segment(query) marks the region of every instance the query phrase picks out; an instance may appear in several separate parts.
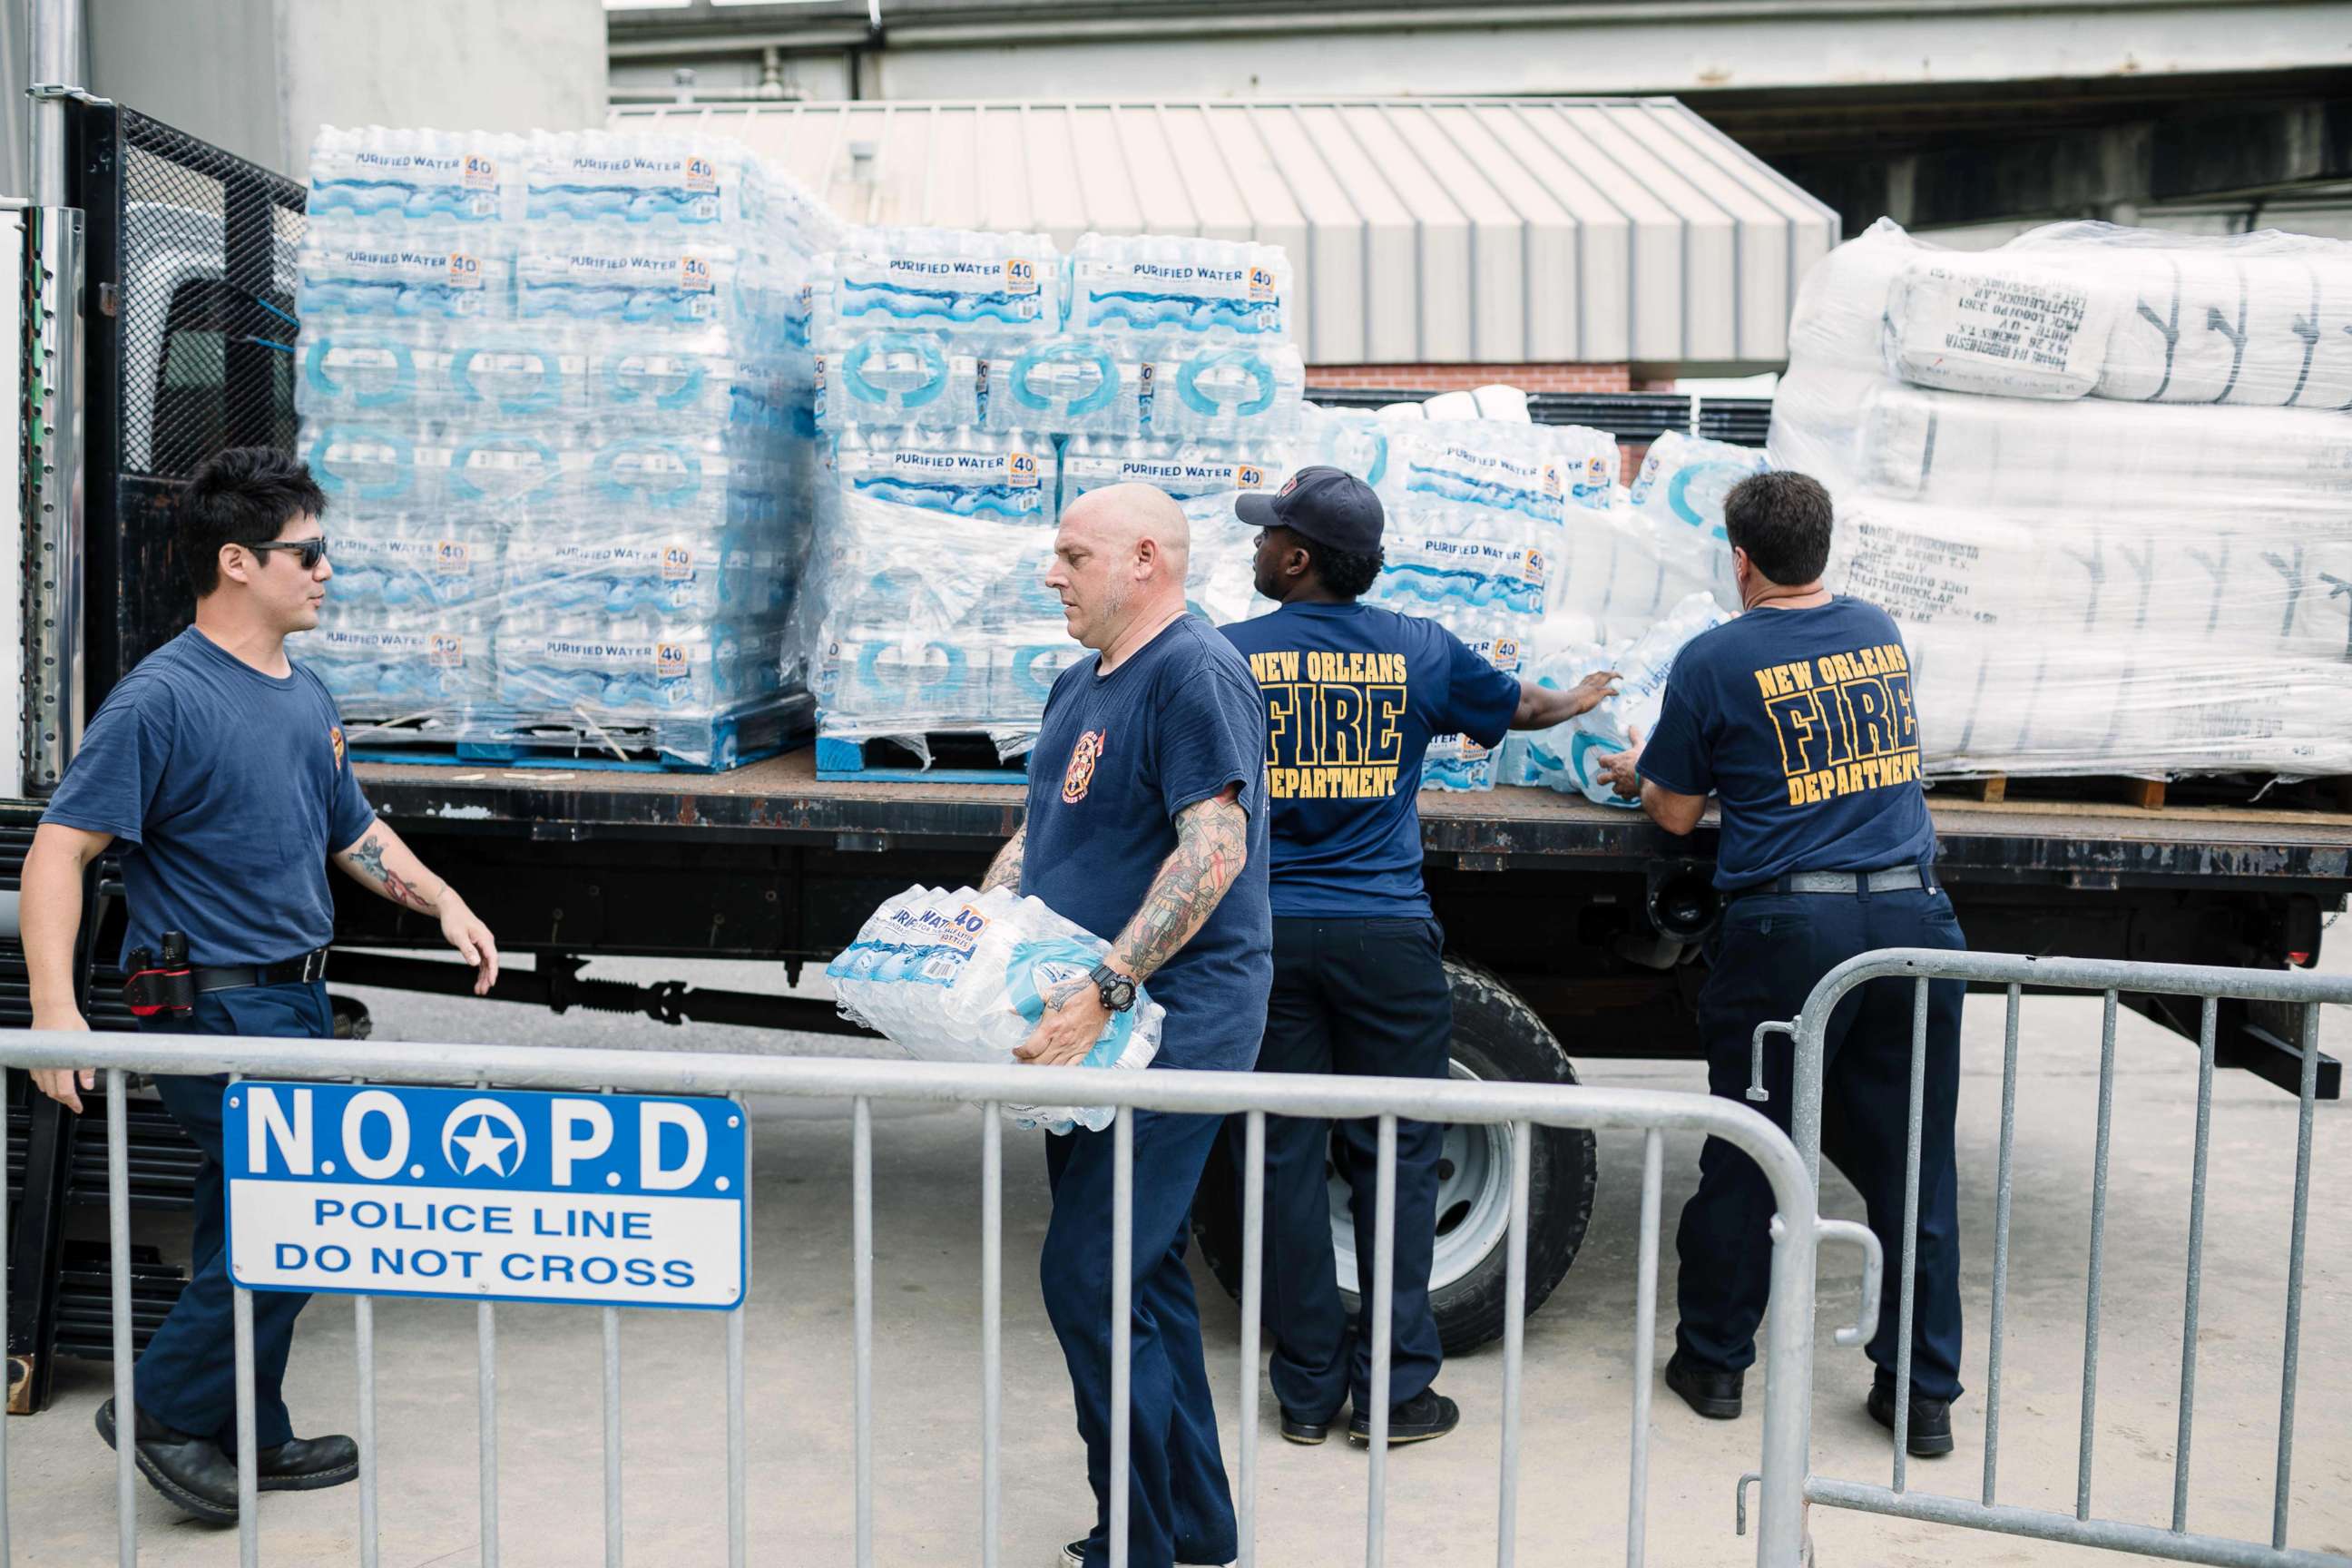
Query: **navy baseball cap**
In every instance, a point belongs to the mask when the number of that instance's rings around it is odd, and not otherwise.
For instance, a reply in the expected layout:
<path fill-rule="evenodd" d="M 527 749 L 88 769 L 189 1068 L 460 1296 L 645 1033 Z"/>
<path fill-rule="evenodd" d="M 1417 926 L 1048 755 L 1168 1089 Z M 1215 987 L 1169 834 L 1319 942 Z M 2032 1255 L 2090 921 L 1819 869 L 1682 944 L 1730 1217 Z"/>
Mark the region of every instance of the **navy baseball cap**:
<path fill-rule="evenodd" d="M 1371 555 L 1380 552 L 1384 521 L 1383 507 L 1375 492 L 1355 476 L 1335 467 L 1318 465 L 1297 469 L 1276 492 L 1245 492 L 1235 500 L 1235 511 L 1240 520 L 1261 528 L 1286 527 L 1314 542 L 1350 554 Z"/>

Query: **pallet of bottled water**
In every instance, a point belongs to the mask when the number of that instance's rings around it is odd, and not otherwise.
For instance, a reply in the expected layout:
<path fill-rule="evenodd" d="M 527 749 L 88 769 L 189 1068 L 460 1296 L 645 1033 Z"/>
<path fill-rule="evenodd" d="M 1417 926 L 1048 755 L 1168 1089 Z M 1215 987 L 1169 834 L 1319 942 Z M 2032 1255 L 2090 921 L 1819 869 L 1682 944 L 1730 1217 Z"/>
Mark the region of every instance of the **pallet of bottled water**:
<path fill-rule="evenodd" d="M 327 128 L 313 149 L 309 230 L 301 251 L 297 384 L 301 451 L 328 496 L 337 571 L 321 629 L 295 649 L 325 678 L 349 723 L 376 742 L 687 766 L 726 766 L 783 706 L 797 664 L 788 650 L 794 599 L 806 566 L 813 403 L 803 289 L 814 250 L 832 242 L 817 205 L 734 143 L 653 134 L 588 132 L 521 136 Z"/>
<path fill-rule="evenodd" d="M 924 771 L 950 749 L 977 742 L 982 776 L 1005 777 L 1032 743 L 1053 681 L 1085 653 L 1070 639 L 1058 598 L 1043 584 L 1060 512 L 1102 486 L 1147 482 L 1175 497 L 1214 552 L 1196 550 L 1192 597 L 1204 607 L 1248 605 L 1246 547 L 1230 528 L 1233 495 L 1277 484 L 1290 466 L 1305 375 L 1293 337 L 1290 264 L 1278 247 L 1181 237 L 1085 237 L 1065 253 L 1046 235 L 905 228 L 852 230 L 821 264 L 809 289 L 814 422 L 827 438 L 832 481 L 820 503 L 811 579 L 813 685 L 820 704 L 819 773 L 875 778 Z"/>

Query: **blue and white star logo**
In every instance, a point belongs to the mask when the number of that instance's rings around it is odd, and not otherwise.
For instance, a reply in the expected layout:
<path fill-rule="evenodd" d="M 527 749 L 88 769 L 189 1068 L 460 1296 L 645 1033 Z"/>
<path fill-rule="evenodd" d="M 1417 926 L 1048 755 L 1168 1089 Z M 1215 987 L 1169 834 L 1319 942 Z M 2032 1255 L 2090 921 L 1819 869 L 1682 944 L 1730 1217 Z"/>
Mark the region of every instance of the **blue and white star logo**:
<path fill-rule="evenodd" d="M 477 1097 L 460 1103 L 446 1119 L 441 1139 L 443 1154 L 452 1170 L 464 1176 L 484 1169 L 501 1179 L 512 1175 L 520 1168 L 527 1145 L 523 1127 L 515 1113 L 500 1100 Z M 462 1165 L 459 1160 L 459 1151 L 466 1152 Z"/>

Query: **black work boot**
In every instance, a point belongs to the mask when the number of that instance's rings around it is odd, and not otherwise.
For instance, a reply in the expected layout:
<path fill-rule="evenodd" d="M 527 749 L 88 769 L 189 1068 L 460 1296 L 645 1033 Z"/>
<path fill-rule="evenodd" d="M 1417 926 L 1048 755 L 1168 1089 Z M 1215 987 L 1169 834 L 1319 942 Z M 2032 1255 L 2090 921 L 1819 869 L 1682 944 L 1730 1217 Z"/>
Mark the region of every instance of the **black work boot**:
<path fill-rule="evenodd" d="M 1451 1398 L 1426 1388 L 1411 1400 L 1390 1407 L 1387 1442 L 1391 1447 L 1433 1440 L 1454 1431 L 1460 1422 L 1459 1407 Z M 1360 1404 L 1352 1413 L 1349 1426 L 1349 1441 L 1355 1446 L 1370 1447 L 1370 1415 Z"/>
<path fill-rule="evenodd" d="M 137 1468 L 164 1498 L 184 1512 L 208 1522 L 228 1526 L 238 1521 L 236 1468 L 214 1441 L 169 1427 L 142 1409 L 138 1412 L 134 1447 Z M 116 1446 L 115 1402 L 110 1397 L 97 1409 L 95 1425 L 110 1448 Z"/>
<path fill-rule="evenodd" d="M 257 1490 L 295 1490 L 321 1489 L 343 1484 L 357 1478 L 360 1456 L 355 1441 L 347 1436 L 335 1435 L 311 1439 L 294 1438 L 280 1446 L 257 1450 Z"/>
<path fill-rule="evenodd" d="M 1743 1372 L 1723 1372 L 1699 1366 L 1687 1360 L 1679 1347 L 1670 1358 L 1664 1372 L 1664 1381 L 1698 1415 L 1714 1420 L 1738 1419 L 1742 1413 Z"/>
<path fill-rule="evenodd" d="M 1951 1455 L 1955 1447 L 1950 1418 L 1950 1401 L 1923 1395 L 1915 1385 L 1910 1397 L 1905 1445 L 1909 1455 L 1924 1458 Z M 1895 1384 L 1893 1376 L 1881 1368 L 1876 1374 L 1865 1405 L 1869 1415 L 1881 1426 L 1893 1430 L 1895 1414 Z"/>

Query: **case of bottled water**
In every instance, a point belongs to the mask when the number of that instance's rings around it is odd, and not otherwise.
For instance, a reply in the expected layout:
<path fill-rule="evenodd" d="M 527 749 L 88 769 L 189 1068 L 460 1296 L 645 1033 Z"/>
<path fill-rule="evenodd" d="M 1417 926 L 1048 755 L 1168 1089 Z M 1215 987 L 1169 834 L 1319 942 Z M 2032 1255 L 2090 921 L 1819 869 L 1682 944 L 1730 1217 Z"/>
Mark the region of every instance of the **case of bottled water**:
<path fill-rule="evenodd" d="M 1538 684 L 1567 690 L 1597 669 L 1617 670 L 1616 693 L 1594 708 L 1563 724 L 1527 734 L 1523 750 L 1513 749 L 1521 761 L 1512 780 L 1585 795 L 1597 803 L 1631 806 L 1639 804 L 1618 796 L 1595 766 L 1601 760 L 1631 749 L 1635 732 L 1646 737 L 1655 726 L 1675 658 L 1691 638 L 1732 618 L 1710 595 L 1699 592 L 1686 597 L 1643 634 L 1605 647 L 1570 647 L 1546 659 L 1530 672 Z"/>
<path fill-rule="evenodd" d="M 1230 338 L 1276 344 L 1292 338 L 1293 287 L 1291 263 L 1282 247 L 1252 242 L 1172 236 L 1109 236 L 1090 233 L 1076 242 L 1068 259 L 1067 322 L 1073 331 L 1175 339 Z"/>
<path fill-rule="evenodd" d="M 1181 502 L 1275 487 L 1288 473 L 1288 466 L 1281 448 L 1247 448 L 1208 444 L 1133 441 L 1102 437 L 1074 437 L 1065 445 L 1060 471 L 1059 509 L 1064 510 L 1089 490 L 1127 483 L 1152 484 Z"/>
<path fill-rule="evenodd" d="M 1035 1029 L 1049 994 L 1061 985 L 1083 982 L 1109 951 L 1106 942 L 1052 911 L 1042 900 L 1001 889 L 949 890 L 918 886 L 886 900 L 826 970 L 842 1016 L 884 1034 L 919 1059 L 1005 1065 Z M 1159 1049 L 1165 1012 L 1145 990 L 1130 1011 L 1111 1017 L 1080 1065 L 1137 1071 L 1149 1066 Z M 1108 1106 L 1005 1105 L 1003 1114 L 1021 1124 L 1066 1132 L 1076 1124 L 1100 1131 L 1114 1114 Z"/>
<path fill-rule="evenodd" d="M 1499 782 L 1500 748 L 1489 748 L 1464 734 L 1433 736 L 1423 759 L 1422 780 L 1423 787 L 1453 791 L 1486 791 Z M 1447 626 L 1475 654 L 1506 673 L 1516 676 L 1522 672 L 1525 647 L 1520 616 L 1469 616 L 1448 617 Z"/>
<path fill-rule="evenodd" d="M 524 743 L 575 732 L 587 742 L 708 765 L 726 756 L 732 725 L 777 701 L 798 660 L 785 639 L 805 559 L 814 382 L 807 329 L 812 257 L 838 237 L 815 203 L 740 146 L 719 141 L 606 131 L 511 137 L 372 128 L 322 131 L 313 150 L 310 228 L 299 258 L 299 446 L 330 499 L 337 571 L 321 634 L 297 652 L 334 666 L 338 700 L 377 737 Z"/>
<path fill-rule="evenodd" d="M 2056 224 L 1986 252 L 1948 253 L 1883 222 L 1828 256 L 1804 281 L 1791 331 L 1791 368 L 1776 393 L 1771 458 L 1827 483 L 1837 505 L 1828 585 L 1879 604 L 1899 621 L 1911 656 L 1925 767 L 1930 773 L 2257 772 L 2301 775 L 2352 772 L 2343 677 L 2352 661 L 2352 514 L 2346 507 L 2352 428 L 2352 243 L 2266 233 L 2208 238 L 2087 224 Z"/>
<path fill-rule="evenodd" d="M 1669 546 L 1689 560 L 1719 552 L 1727 557 L 1727 543 L 1723 519 L 1723 501 L 1732 486 L 1773 466 L 1765 452 L 1667 430 L 1652 443 L 1629 493 L 1632 507 L 1650 519 L 1667 539 L 1682 542 Z"/>

